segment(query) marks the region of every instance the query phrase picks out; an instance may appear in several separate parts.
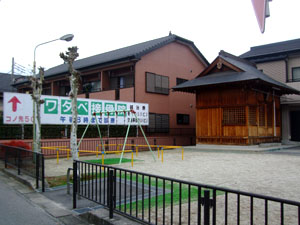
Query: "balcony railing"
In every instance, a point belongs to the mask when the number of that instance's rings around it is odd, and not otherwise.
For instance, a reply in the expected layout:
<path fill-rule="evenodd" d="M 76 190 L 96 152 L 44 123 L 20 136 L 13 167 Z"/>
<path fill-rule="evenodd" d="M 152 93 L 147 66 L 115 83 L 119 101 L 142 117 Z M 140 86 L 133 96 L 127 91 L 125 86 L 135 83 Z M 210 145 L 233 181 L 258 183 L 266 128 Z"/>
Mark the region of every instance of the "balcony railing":
<path fill-rule="evenodd" d="M 110 90 L 114 90 L 118 89 L 129 88 L 134 87 L 134 83 L 129 83 L 131 84 L 117 85 L 111 85 L 109 89 Z"/>

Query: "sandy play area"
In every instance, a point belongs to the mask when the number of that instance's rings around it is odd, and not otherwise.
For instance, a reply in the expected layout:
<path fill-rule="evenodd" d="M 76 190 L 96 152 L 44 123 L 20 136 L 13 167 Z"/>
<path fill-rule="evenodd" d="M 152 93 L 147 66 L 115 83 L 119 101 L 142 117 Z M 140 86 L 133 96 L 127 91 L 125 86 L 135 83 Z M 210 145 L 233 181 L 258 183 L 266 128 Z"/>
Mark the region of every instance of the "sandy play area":
<path fill-rule="evenodd" d="M 140 152 L 136 158 L 143 161 L 136 161 L 132 168 L 130 162 L 115 166 L 143 172 L 190 181 L 224 187 L 282 198 L 298 201 L 300 201 L 300 155 L 288 154 L 256 153 L 203 152 L 194 150 L 186 150 L 184 153 L 184 160 L 182 160 L 181 149 L 169 150 L 164 152 L 163 164 L 160 157 L 158 160 L 156 150 L 154 153 L 156 161 L 153 160 L 151 152 Z M 68 167 L 72 167 L 72 160 L 60 159 L 59 164 L 56 163 L 56 159 L 46 160 L 46 176 L 65 175 Z M 84 160 L 88 158 L 96 158 L 95 157 L 83 157 L 79 160 Z M 132 154 L 125 154 L 125 158 L 130 158 Z M 116 157 L 116 155 L 111 155 L 107 157 Z M 273 224 L 271 220 L 269 224 Z M 248 220 L 245 224 L 249 223 Z"/>
<path fill-rule="evenodd" d="M 133 168 L 129 162 L 115 166 L 148 173 L 175 178 L 207 184 L 263 194 L 300 201 L 300 156 L 264 153 L 256 153 L 252 154 L 246 153 L 229 153 L 211 152 L 213 153 L 204 152 L 190 151 L 186 150 L 184 153 L 184 160 L 182 160 L 180 149 L 164 151 L 164 163 L 161 162 L 161 158 L 157 159 L 157 152 L 154 151 L 156 161 L 154 161 L 151 152 L 139 152 L 137 158 L 134 153 L 134 158 L 143 161 L 135 161 Z M 58 165 L 55 159 L 47 159 L 45 163 L 46 167 L 46 176 L 53 176 L 66 175 L 67 168 L 72 167 L 72 160 L 60 159 Z M 90 156 L 88 157 L 80 157 L 80 160 L 95 158 L 97 156 Z M 127 153 L 123 156 L 131 159 L 131 154 Z M 113 154 L 106 157 L 120 157 Z"/>

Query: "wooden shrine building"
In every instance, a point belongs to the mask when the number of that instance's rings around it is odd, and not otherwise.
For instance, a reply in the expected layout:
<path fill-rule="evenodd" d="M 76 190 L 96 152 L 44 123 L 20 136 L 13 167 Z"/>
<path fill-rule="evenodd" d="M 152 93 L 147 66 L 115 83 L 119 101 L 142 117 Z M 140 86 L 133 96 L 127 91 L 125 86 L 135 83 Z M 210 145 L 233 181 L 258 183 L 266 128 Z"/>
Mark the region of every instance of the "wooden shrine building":
<path fill-rule="evenodd" d="M 216 59 L 200 74 L 194 79 L 180 84 L 173 88 L 174 91 L 178 91 L 196 93 L 196 140 L 197 144 L 225 144 L 248 145 L 270 142 L 281 142 L 281 124 L 280 101 L 280 96 L 286 94 L 299 94 L 299 91 L 271 78 L 256 68 L 255 64 L 225 52 L 221 51 Z"/>

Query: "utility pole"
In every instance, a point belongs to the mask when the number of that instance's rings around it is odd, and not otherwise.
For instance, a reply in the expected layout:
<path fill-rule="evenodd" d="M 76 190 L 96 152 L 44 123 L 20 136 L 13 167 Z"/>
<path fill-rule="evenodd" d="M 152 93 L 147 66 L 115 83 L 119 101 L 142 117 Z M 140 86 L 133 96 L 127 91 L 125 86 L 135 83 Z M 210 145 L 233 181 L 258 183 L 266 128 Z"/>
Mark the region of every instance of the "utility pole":
<path fill-rule="evenodd" d="M 12 57 L 12 64 L 11 77 L 11 91 L 13 91 L 13 85 L 12 87 L 14 76 L 14 68 L 15 64 L 14 61 L 14 57 Z"/>

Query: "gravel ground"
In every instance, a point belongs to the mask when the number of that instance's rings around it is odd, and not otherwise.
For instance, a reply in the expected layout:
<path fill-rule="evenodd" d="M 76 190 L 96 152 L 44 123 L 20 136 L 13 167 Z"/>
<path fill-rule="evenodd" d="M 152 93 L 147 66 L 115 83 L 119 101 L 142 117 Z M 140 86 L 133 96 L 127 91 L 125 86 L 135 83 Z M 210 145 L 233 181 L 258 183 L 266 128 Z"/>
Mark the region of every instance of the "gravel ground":
<path fill-rule="evenodd" d="M 129 162 L 116 167 L 120 167 L 142 172 L 185 180 L 204 184 L 208 184 L 238 190 L 277 197 L 296 201 L 300 201 L 300 154 L 296 154 L 300 150 L 295 149 L 292 154 L 277 154 L 282 152 L 266 153 L 245 153 L 213 152 L 204 152 L 193 150 L 186 150 L 184 153 L 184 160 L 182 160 L 181 149 L 164 151 L 163 164 L 161 158 L 157 159 L 157 152 L 154 152 L 156 158 L 155 162 L 150 152 L 140 152 L 137 158 L 142 161 L 134 162 L 133 168 Z M 56 163 L 56 159 L 46 160 L 46 176 L 50 176 L 65 175 L 68 167 L 72 167 L 72 160 L 60 159 L 59 164 Z M 260 200 L 254 201 L 254 224 L 264 224 L 264 202 Z M 249 224 L 250 209 L 249 208 L 250 202 L 249 198 L 241 198 L 241 224 Z M 224 210 L 224 195 L 217 196 L 217 224 L 223 224 Z M 271 203 L 269 205 L 270 217 L 269 224 L 278 224 L 278 221 L 280 209 L 278 205 Z M 284 224 L 296 224 L 297 215 L 297 209 L 289 209 L 289 207 L 284 207 L 286 214 Z M 228 211 L 236 215 L 236 200 L 230 201 L 232 199 L 236 199 L 235 195 L 229 196 L 229 207 Z M 197 211 L 196 202 L 192 202 L 191 206 L 192 220 L 192 224 L 194 224 Z M 229 224 L 236 223 L 236 216 L 229 218 Z M 182 218 L 183 223 L 188 219 L 184 214 Z M 187 211 L 187 205 L 183 205 L 183 211 Z M 92 157 L 81 157 L 80 160 L 83 160 Z M 130 154 L 125 155 L 126 158 L 131 158 Z M 169 208 L 166 208 L 166 214 L 169 214 Z M 171 219 L 166 215 L 166 222 Z M 112 155 L 107 157 L 116 157 Z"/>

